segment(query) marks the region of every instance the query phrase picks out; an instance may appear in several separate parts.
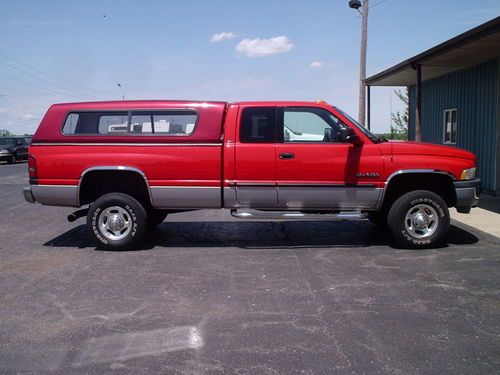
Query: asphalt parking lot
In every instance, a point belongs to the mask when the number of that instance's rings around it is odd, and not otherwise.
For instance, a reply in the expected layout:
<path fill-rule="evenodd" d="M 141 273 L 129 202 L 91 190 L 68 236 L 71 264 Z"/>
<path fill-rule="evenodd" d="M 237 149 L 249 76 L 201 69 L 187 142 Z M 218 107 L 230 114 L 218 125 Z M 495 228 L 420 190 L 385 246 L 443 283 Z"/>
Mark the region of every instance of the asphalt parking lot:
<path fill-rule="evenodd" d="M 234 221 L 226 211 L 202 211 L 173 215 L 150 234 L 142 250 L 123 252 L 100 251 L 95 248 L 82 219 L 72 224 L 65 220 L 71 209 L 27 204 L 20 190 L 27 182 L 25 162 L 12 165 L 0 164 L 0 373 L 95 374 L 400 374 L 500 374 L 500 241 L 488 235 L 456 224 L 451 228 L 448 247 L 423 251 L 400 250 L 391 246 L 386 235 L 368 222 L 256 222 Z"/>

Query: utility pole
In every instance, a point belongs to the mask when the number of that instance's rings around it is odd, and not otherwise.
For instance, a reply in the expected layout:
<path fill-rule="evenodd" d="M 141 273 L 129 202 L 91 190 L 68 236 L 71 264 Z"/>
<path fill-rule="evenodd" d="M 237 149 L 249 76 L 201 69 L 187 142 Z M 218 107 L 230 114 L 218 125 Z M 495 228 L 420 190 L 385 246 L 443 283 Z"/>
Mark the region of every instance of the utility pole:
<path fill-rule="evenodd" d="M 361 43 L 360 58 L 360 71 L 359 94 L 359 122 L 363 125 L 365 125 L 365 116 L 366 112 L 365 109 L 366 101 L 365 97 L 366 91 L 365 83 L 366 75 L 366 68 L 367 46 L 367 35 L 368 13 L 368 6 L 369 0 L 363 0 L 362 23 Z"/>
<path fill-rule="evenodd" d="M 354 9 L 358 10 L 362 17 L 361 47 L 360 52 L 360 68 L 359 91 L 359 112 L 358 119 L 361 124 L 365 127 L 366 107 L 366 88 L 365 84 L 366 74 L 367 41 L 368 12 L 369 10 L 369 0 L 363 0 L 362 6 L 360 0 L 349 0 L 349 6 Z M 362 12 L 358 9 L 362 7 Z"/>

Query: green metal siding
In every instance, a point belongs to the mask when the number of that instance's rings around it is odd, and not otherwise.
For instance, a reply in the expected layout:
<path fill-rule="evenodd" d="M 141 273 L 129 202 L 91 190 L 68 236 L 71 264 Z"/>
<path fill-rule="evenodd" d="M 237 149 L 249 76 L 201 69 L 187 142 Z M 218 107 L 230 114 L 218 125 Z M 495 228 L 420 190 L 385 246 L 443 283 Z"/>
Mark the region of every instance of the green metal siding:
<path fill-rule="evenodd" d="M 457 108 L 458 130 L 456 147 L 464 148 L 475 153 L 478 159 L 478 174 L 483 182 L 482 187 L 493 192 L 496 188 L 497 142 L 499 104 L 499 75 L 500 59 L 493 60 L 431 80 L 422 83 L 422 140 L 426 142 L 443 143 L 443 114 L 445 109 Z M 409 139 L 415 139 L 415 111 L 416 105 L 415 86 L 410 86 L 410 120 Z"/>

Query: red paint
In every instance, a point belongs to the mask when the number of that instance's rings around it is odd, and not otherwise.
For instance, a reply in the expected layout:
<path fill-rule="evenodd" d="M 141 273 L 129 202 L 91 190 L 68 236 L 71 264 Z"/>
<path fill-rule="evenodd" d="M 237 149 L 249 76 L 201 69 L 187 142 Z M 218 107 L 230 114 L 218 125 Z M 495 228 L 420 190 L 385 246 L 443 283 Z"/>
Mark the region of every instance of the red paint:
<path fill-rule="evenodd" d="M 99 166 L 124 166 L 136 168 L 143 172 L 151 186 L 229 186 L 237 182 L 313 184 L 374 184 L 381 188 L 394 171 L 412 169 L 432 169 L 444 171 L 459 179 L 463 169 L 475 166 L 475 157 L 472 153 L 452 147 L 412 142 L 374 143 L 349 121 L 328 104 L 309 102 L 246 102 L 236 103 L 177 101 L 118 101 L 108 102 L 56 104 L 50 107 L 33 138 L 33 144 L 30 148 L 30 168 L 36 164 L 38 184 L 77 185 L 82 174 L 88 168 Z M 301 144 L 297 143 L 255 144 L 238 142 L 239 117 L 243 108 L 254 106 L 294 106 L 323 108 L 332 113 L 353 129 L 361 141 L 361 145 L 334 143 Z M 149 109 L 194 108 L 200 116 L 195 132 L 189 136 L 147 136 L 63 135 L 61 129 L 68 113 L 72 111 L 114 109 L 120 110 Z M 294 160 L 280 160 L 279 153 L 290 152 L 295 154 Z M 357 177 L 357 173 L 378 173 L 380 177 Z M 48 145 L 61 143 L 71 143 L 71 145 Z M 205 145 L 187 145 L 191 143 Z"/>

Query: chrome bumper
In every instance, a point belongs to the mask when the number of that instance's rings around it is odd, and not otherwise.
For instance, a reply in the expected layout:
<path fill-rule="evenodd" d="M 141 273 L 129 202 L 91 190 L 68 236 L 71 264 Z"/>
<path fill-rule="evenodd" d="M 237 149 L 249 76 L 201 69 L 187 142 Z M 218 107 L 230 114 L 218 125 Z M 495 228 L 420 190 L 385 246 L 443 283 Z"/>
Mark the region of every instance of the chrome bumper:
<path fill-rule="evenodd" d="M 454 185 L 457 199 L 456 204 L 456 208 L 459 213 L 469 213 L 472 207 L 476 207 L 478 205 L 481 182 L 482 181 L 478 178 L 466 181 L 454 181 Z"/>

